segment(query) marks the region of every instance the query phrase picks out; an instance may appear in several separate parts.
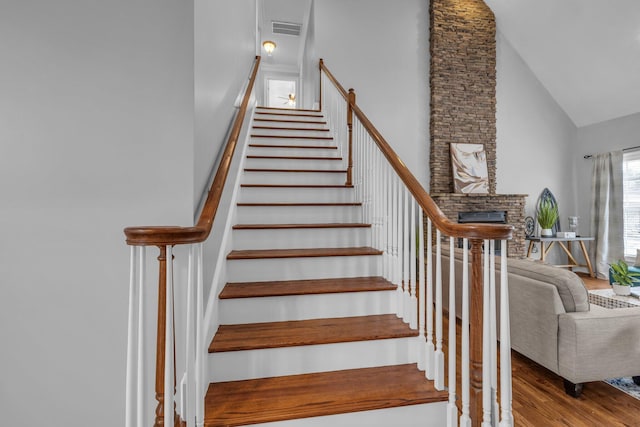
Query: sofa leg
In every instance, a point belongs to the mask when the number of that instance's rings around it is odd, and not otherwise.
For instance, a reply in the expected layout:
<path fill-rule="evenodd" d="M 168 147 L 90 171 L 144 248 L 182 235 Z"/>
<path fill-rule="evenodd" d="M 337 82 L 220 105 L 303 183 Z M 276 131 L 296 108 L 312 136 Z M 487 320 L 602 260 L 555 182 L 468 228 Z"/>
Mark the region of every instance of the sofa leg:
<path fill-rule="evenodd" d="M 633 376 L 632 379 L 635 384 L 639 386 L 640 386 L 640 376 Z"/>
<path fill-rule="evenodd" d="M 581 395 L 583 388 L 583 384 L 581 383 L 576 384 L 564 379 L 564 384 L 565 392 L 569 395 L 575 398 L 577 398 Z"/>

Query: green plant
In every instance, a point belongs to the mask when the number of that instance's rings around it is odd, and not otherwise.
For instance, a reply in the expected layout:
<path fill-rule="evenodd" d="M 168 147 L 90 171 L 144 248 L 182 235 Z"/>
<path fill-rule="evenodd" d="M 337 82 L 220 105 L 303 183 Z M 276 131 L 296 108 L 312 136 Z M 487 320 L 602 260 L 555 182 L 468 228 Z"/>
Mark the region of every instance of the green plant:
<path fill-rule="evenodd" d="M 555 205 L 549 200 L 542 200 L 537 210 L 537 220 L 539 224 L 542 229 L 551 229 L 557 221 L 559 215 L 557 205 Z"/>
<path fill-rule="evenodd" d="M 631 286 L 636 280 L 636 278 L 640 277 L 640 273 L 636 272 L 629 271 L 628 264 L 623 260 L 618 260 L 616 263 L 610 264 L 611 274 L 614 283 L 617 283 L 622 286 Z"/>

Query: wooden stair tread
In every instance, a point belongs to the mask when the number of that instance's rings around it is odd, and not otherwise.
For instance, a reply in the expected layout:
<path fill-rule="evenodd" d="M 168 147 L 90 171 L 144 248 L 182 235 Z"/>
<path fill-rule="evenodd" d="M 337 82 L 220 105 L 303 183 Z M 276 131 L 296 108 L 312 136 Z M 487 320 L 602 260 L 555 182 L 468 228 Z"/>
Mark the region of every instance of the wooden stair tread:
<path fill-rule="evenodd" d="M 252 168 L 245 168 L 244 171 L 247 172 L 262 172 L 293 173 L 346 173 L 346 170 L 338 170 L 316 169 L 274 169 Z"/>
<path fill-rule="evenodd" d="M 272 229 L 302 229 L 325 228 L 370 228 L 372 224 L 358 223 L 295 223 L 291 224 L 235 224 L 232 229 L 243 230 Z"/>
<path fill-rule="evenodd" d="M 326 160 L 330 161 L 337 160 L 341 161 L 343 157 L 323 157 L 301 156 L 273 156 L 251 155 L 247 155 L 246 158 L 259 159 L 274 159 L 297 160 Z"/>
<path fill-rule="evenodd" d="M 227 427 L 344 413 L 447 401 L 446 391 L 437 391 L 415 364 L 336 371 L 210 384 L 205 400 L 205 427 Z"/>
<path fill-rule="evenodd" d="M 381 277 L 359 277 L 357 278 L 325 279 L 258 282 L 247 282 L 227 283 L 219 295 L 220 300 L 221 299 L 264 297 L 320 294 L 377 291 L 386 291 L 395 290 L 397 287 L 387 280 Z"/>
<path fill-rule="evenodd" d="M 249 144 L 249 147 L 258 148 L 275 148 L 298 149 L 321 149 L 336 150 L 339 148 L 336 146 L 328 146 L 296 145 L 288 145 L 266 144 Z"/>
<path fill-rule="evenodd" d="M 369 247 L 356 247 L 352 248 L 321 248 L 299 249 L 274 249 L 252 250 L 233 250 L 228 254 L 227 259 L 231 260 L 254 259 L 285 258 L 310 257 L 354 256 L 382 255 L 382 251 Z"/>
<path fill-rule="evenodd" d="M 328 123 L 325 121 L 314 121 L 300 120 L 278 119 L 256 118 L 254 118 L 254 123 L 255 121 L 264 122 L 274 122 L 289 123 L 320 124 L 325 125 Z"/>
<path fill-rule="evenodd" d="M 308 117 L 319 118 L 323 118 L 323 114 L 289 114 L 283 111 L 281 112 L 268 112 L 256 111 L 255 114 L 258 115 L 275 115 L 279 116 L 300 117 Z"/>
<path fill-rule="evenodd" d="M 258 129 L 275 130 L 298 131 L 304 131 L 325 132 L 329 132 L 329 129 L 325 128 L 308 128 L 290 127 L 286 127 L 278 126 L 280 127 L 272 126 L 258 126 L 254 125 L 251 129 Z"/>
<path fill-rule="evenodd" d="M 237 204 L 237 206 L 252 207 L 334 207 L 338 206 L 349 207 L 353 207 L 362 206 L 362 202 L 338 202 L 316 203 L 312 202 L 308 203 L 282 202 L 266 202 L 252 203 L 242 202 Z"/>
<path fill-rule="evenodd" d="M 337 184 L 242 184 L 239 186 L 246 188 L 326 188 L 345 189 L 349 189 L 353 188 L 353 185 Z"/>
<path fill-rule="evenodd" d="M 396 338 L 413 337 L 418 335 L 417 330 L 413 330 L 394 314 L 351 317 L 272 322 L 228 325 L 220 325 L 208 349 L 209 353 L 220 352 L 276 348 L 311 345 L 364 341 Z"/>
<path fill-rule="evenodd" d="M 266 138 L 289 139 L 297 139 L 320 140 L 333 140 L 333 137 L 329 136 L 318 136 L 296 135 L 267 135 L 251 134 L 251 138 Z"/>

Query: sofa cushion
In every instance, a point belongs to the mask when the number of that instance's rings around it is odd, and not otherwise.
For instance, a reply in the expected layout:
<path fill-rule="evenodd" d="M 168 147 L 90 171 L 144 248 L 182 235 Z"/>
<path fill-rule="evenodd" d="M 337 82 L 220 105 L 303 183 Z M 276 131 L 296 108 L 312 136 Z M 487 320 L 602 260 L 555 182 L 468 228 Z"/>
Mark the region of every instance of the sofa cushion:
<path fill-rule="evenodd" d="M 558 267 L 541 263 L 538 261 L 524 259 L 508 258 L 508 269 L 511 274 L 516 274 L 552 284 L 556 287 L 566 312 L 582 312 L 589 311 L 589 305 L 588 292 L 582 280 L 574 273 L 568 270 Z"/>

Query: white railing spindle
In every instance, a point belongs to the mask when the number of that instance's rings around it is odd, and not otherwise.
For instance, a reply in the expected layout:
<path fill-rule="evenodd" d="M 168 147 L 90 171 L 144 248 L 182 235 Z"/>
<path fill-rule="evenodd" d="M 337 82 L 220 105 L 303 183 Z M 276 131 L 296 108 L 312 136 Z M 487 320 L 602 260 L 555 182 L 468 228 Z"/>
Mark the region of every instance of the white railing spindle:
<path fill-rule="evenodd" d="M 435 388 L 438 390 L 444 390 L 444 364 L 443 341 L 443 313 L 442 290 L 442 265 L 441 242 L 441 237 L 440 230 L 436 228 L 436 272 L 435 289 L 436 293 L 435 302 L 435 318 L 436 322 L 435 329 L 436 340 L 435 355 Z"/>
<path fill-rule="evenodd" d="M 427 217 L 427 233 L 426 237 L 427 243 L 427 250 L 426 255 L 427 261 L 426 282 L 427 288 L 425 293 L 427 298 L 426 307 L 426 322 L 427 326 L 426 331 L 427 335 L 426 354 L 426 361 L 427 361 L 425 374 L 427 378 L 433 380 L 435 376 L 435 350 L 433 332 L 433 314 L 434 310 L 433 303 L 433 255 L 432 242 L 433 238 L 432 229 L 432 221 Z"/>
<path fill-rule="evenodd" d="M 454 237 L 449 237 L 449 299 L 448 340 L 448 383 L 449 399 L 447 407 L 447 427 L 457 427 L 458 413 L 456 405 L 456 350 L 456 305 L 455 274 Z"/>
<path fill-rule="evenodd" d="M 172 246 L 166 245 L 166 296 L 165 347 L 165 361 L 164 384 L 164 425 L 170 427 L 174 427 L 174 340 L 173 321 L 174 313 L 173 270 L 173 261 Z"/>
<path fill-rule="evenodd" d="M 409 242 L 409 223 L 408 219 L 409 213 L 409 196 L 407 188 L 401 185 L 400 179 L 399 182 L 402 198 L 401 208 L 403 213 L 401 216 L 401 220 L 403 225 L 402 238 L 402 256 L 401 263 L 402 261 L 403 279 L 402 277 L 404 290 L 403 297 L 403 318 L 406 323 L 410 323 L 411 317 L 410 277 L 409 264 L 410 253 Z"/>
<path fill-rule="evenodd" d="M 130 250 L 130 280 L 129 295 L 128 318 L 128 332 L 127 351 L 126 374 L 126 383 L 125 398 L 126 402 L 125 413 L 125 427 L 134 427 L 135 415 L 136 392 L 134 379 L 135 375 L 134 366 L 136 355 L 139 347 L 134 349 L 137 339 L 137 335 L 143 332 L 135 327 L 136 310 L 138 302 L 137 285 L 136 257 L 137 247 L 131 245 Z"/>
<path fill-rule="evenodd" d="M 513 427 L 512 402 L 511 360 L 510 330 L 509 297 L 508 281 L 507 258 L 507 241 L 502 239 L 501 244 L 500 292 L 500 317 L 501 321 L 500 334 L 500 361 L 501 367 L 500 371 L 501 415 L 500 427 Z"/>
<path fill-rule="evenodd" d="M 461 327 L 462 331 L 461 370 L 462 407 L 460 421 L 460 427 L 471 427 L 470 410 L 470 334 L 469 328 L 470 324 L 469 299 L 469 262 L 468 239 L 464 238 L 462 243 L 463 247 L 463 251 L 462 290 L 462 316 Z"/>
<path fill-rule="evenodd" d="M 204 364 L 204 358 L 206 350 L 204 332 L 206 329 L 203 322 L 204 316 L 204 295 L 203 262 L 203 244 L 201 243 L 196 246 L 196 342 L 195 369 L 196 373 L 195 382 L 195 419 L 196 427 L 204 427 L 204 399 L 206 391 Z"/>
<path fill-rule="evenodd" d="M 416 247 L 418 243 L 416 240 L 417 237 L 416 232 L 416 209 L 417 205 L 415 197 L 411 196 L 411 210 L 409 240 L 410 248 L 411 248 L 409 260 L 410 264 L 410 276 L 411 294 L 409 303 L 411 316 L 410 319 L 410 326 L 413 330 L 418 328 L 417 322 L 418 316 L 418 304 L 416 292 L 418 277 L 417 279 L 416 262 L 417 262 L 416 255 L 417 248 Z M 418 357 L 421 353 L 419 350 Z"/>
<path fill-rule="evenodd" d="M 492 427 L 492 411 L 491 382 L 491 349 L 490 334 L 490 300 L 489 260 L 490 256 L 489 251 L 489 240 L 484 240 L 484 246 L 483 261 L 484 265 L 483 272 L 483 299 L 482 316 L 483 320 L 482 341 L 483 348 L 482 353 L 482 401 L 483 416 L 482 427 Z"/>
<path fill-rule="evenodd" d="M 498 359 L 497 358 L 497 330 L 496 307 L 496 287 L 495 274 L 496 270 L 495 263 L 495 240 L 490 240 L 489 249 L 489 257 L 490 261 L 489 278 L 490 298 L 489 296 L 490 324 L 490 334 L 489 338 L 490 346 L 490 354 L 491 384 L 492 426 L 497 427 L 499 415 L 497 396 Z"/>
<path fill-rule="evenodd" d="M 418 226 L 418 238 L 419 246 L 418 251 L 419 297 L 418 318 L 419 328 L 418 343 L 419 349 L 418 368 L 426 373 L 427 365 L 427 353 L 426 330 L 426 294 L 425 273 L 424 220 L 424 216 L 421 208 L 418 207 L 419 211 Z"/>

